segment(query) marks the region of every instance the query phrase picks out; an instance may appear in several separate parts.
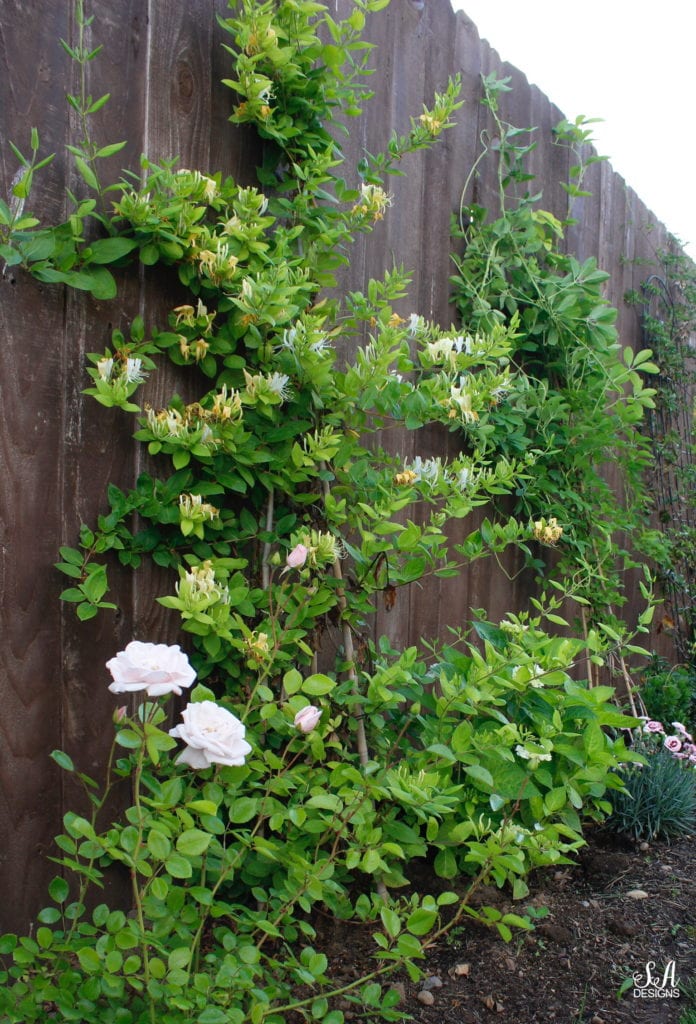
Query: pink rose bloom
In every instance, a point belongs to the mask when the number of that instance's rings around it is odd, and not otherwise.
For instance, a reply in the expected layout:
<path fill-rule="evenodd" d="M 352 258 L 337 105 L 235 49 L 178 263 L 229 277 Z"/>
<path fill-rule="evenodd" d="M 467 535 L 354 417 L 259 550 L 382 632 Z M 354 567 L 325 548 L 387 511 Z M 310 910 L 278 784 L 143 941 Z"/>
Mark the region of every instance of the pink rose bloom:
<path fill-rule="evenodd" d="M 189 703 L 182 713 L 183 723 L 170 730 L 169 734 L 183 740 L 187 745 L 175 760 L 177 764 L 186 764 L 195 769 L 204 769 L 216 764 L 231 766 L 241 766 L 252 749 L 250 745 L 245 739 L 245 726 L 235 715 L 211 701 L 203 701 L 194 703 Z"/>
<path fill-rule="evenodd" d="M 299 568 L 303 566 L 307 558 L 309 551 L 305 545 L 301 544 L 297 544 L 287 556 L 286 561 L 286 566 L 289 568 Z"/>
<path fill-rule="evenodd" d="M 643 731 L 649 733 L 663 733 L 664 729 L 661 723 L 657 721 L 651 720 L 647 720 L 643 728 Z"/>
<path fill-rule="evenodd" d="M 317 726 L 322 714 L 322 710 L 314 706 L 310 705 L 300 710 L 296 715 L 294 719 L 294 726 L 303 733 L 309 733 Z"/>
<path fill-rule="evenodd" d="M 682 748 L 682 741 L 676 736 L 665 736 L 664 745 L 671 753 L 678 753 Z"/>
<path fill-rule="evenodd" d="M 679 722 L 675 721 L 671 723 L 673 728 L 683 736 L 690 742 L 692 741 L 692 736 L 687 731 L 684 725 Z"/>
<path fill-rule="evenodd" d="M 196 672 L 191 666 L 186 655 L 179 646 L 132 641 L 120 652 L 105 664 L 114 679 L 109 686 L 109 690 L 114 693 L 131 693 L 145 690 L 150 698 L 172 693 L 181 694 L 182 688 L 191 686 L 196 676 Z"/>

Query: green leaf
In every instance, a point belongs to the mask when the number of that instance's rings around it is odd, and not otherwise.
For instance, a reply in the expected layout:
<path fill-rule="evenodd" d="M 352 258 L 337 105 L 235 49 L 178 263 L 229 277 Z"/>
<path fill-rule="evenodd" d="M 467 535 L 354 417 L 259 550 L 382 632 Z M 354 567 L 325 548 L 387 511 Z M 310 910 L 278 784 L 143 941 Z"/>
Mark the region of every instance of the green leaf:
<path fill-rule="evenodd" d="M 495 784 L 492 775 L 487 769 L 480 765 L 472 765 L 470 766 L 466 766 L 464 770 L 466 774 L 476 781 L 488 787 L 493 788 Z"/>
<path fill-rule="evenodd" d="M 184 857 L 176 853 L 169 856 L 165 862 L 165 868 L 173 878 L 186 879 L 192 876 L 193 870 L 190 862 Z"/>
<path fill-rule="evenodd" d="M 238 797 L 233 801 L 229 811 L 229 817 L 231 822 L 237 824 L 245 823 L 256 817 L 259 809 L 259 803 L 257 799 L 246 797 Z"/>
<path fill-rule="evenodd" d="M 455 878 L 459 872 L 456 856 L 452 850 L 448 848 L 444 848 L 439 851 L 434 861 L 434 869 L 438 877 L 447 878 Z"/>
<path fill-rule="evenodd" d="M 55 876 L 49 884 L 48 888 L 49 894 L 56 903 L 62 904 L 68 898 L 69 892 L 69 886 L 65 879 L 59 876 Z"/>
<path fill-rule="evenodd" d="M 138 245 L 137 240 L 131 238 L 119 237 L 113 237 L 98 240 L 92 243 L 89 248 L 89 263 L 100 264 L 106 264 L 115 262 L 134 250 Z"/>
<path fill-rule="evenodd" d="M 190 692 L 190 702 L 194 703 L 206 701 L 215 702 L 216 698 L 214 692 L 202 684 L 198 683 Z"/>
<path fill-rule="evenodd" d="M 332 691 L 336 686 L 336 681 L 324 674 L 318 673 L 310 676 L 305 679 L 301 687 L 303 693 L 313 696 L 320 696 L 325 695 Z"/>
<path fill-rule="evenodd" d="M 436 922 L 438 917 L 437 911 L 427 909 L 422 907 L 415 910 L 408 918 L 406 924 L 407 930 L 412 934 L 418 936 L 422 936 L 428 933 Z M 440 877 L 449 877 L 440 875 Z"/>
<path fill-rule="evenodd" d="M 100 971 L 102 965 L 98 954 L 95 949 L 89 947 L 85 947 L 77 950 L 77 956 L 81 966 L 86 973 L 92 974 Z"/>
<path fill-rule="evenodd" d="M 387 933 L 392 938 L 396 938 L 399 934 L 401 930 L 401 921 L 398 914 L 392 909 L 384 906 L 380 911 L 380 917 Z"/>
<path fill-rule="evenodd" d="M 89 187 L 97 191 L 98 191 L 99 187 L 98 181 L 93 171 L 81 157 L 75 155 L 75 164 L 82 177 Z"/>
<path fill-rule="evenodd" d="M 73 772 L 75 768 L 73 761 L 65 752 L 58 750 L 51 751 L 50 757 L 65 771 Z"/>
<path fill-rule="evenodd" d="M 180 835 L 176 842 L 176 848 L 178 852 L 186 856 L 198 856 L 205 852 L 209 846 L 212 836 L 208 833 L 198 829 L 190 829 Z"/>

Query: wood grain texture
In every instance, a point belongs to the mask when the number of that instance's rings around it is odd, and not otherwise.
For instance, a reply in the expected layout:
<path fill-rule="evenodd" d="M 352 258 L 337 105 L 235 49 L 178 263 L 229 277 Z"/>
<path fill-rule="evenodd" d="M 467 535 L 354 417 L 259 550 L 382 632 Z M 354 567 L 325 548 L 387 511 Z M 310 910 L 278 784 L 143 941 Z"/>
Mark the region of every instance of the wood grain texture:
<path fill-rule="evenodd" d="M 126 490 L 142 471 L 166 474 L 167 468 L 146 457 L 132 439 L 133 419 L 118 411 L 106 412 L 84 398 L 86 353 L 107 347 L 113 327 L 127 331 L 136 313 L 143 314 L 147 330 L 165 327 L 169 310 L 183 298 L 174 273 L 166 269 L 134 267 L 120 276 L 118 298 L 108 304 L 37 283 L 19 271 L 0 278 L 0 384 L 3 406 L 0 466 L 3 482 L 0 520 L 2 665 L 0 682 L 0 928 L 26 930 L 56 869 L 42 858 L 74 797 L 47 756 L 51 748 L 64 746 L 97 774 L 110 736 L 113 701 L 106 688 L 105 660 L 132 638 L 174 640 L 177 620 L 154 601 L 173 587 L 172 574 L 142 570 L 135 578 L 111 567 L 120 612 L 81 626 L 57 601 L 62 582 L 52 567 L 60 543 L 74 543 L 80 521 L 92 522 L 105 507 L 105 486 L 111 479 Z M 501 117 L 519 127 L 537 126 L 532 164 L 545 207 L 564 216 L 568 153 L 554 144 L 552 130 L 562 113 L 482 40 L 464 12 L 453 14 L 448 0 L 394 0 L 388 10 L 368 16 L 367 37 L 378 46 L 372 56 L 374 97 L 363 120 L 347 123 L 345 180 L 357 186 L 356 163 L 365 153 L 381 151 L 394 131 L 402 135 L 453 73 L 462 74 L 464 104 L 453 128 L 433 151 L 404 159 L 405 176 L 388 180 L 394 207 L 370 237 L 360 236 L 340 281 L 340 291 L 360 289 L 386 268 L 403 264 L 413 276 L 409 296 L 397 305 L 402 316 L 415 312 L 446 325 L 451 324 L 449 217 L 458 210 L 466 180 L 484 141 L 492 142 L 490 118 L 481 104 L 481 74 L 511 75 L 513 91 L 501 100 Z M 105 42 L 104 52 L 90 68 L 89 89 L 96 96 L 109 91 L 113 97 L 93 123 L 100 143 L 128 139 L 128 148 L 108 162 L 104 179 L 118 177 L 121 167 L 137 167 L 140 153 L 252 183 L 261 152 L 253 132 L 228 124 L 234 96 L 219 80 L 230 74 L 229 37 L 214 19 L 231 15 L 224 0 L 193 0 L 183 5 L 152 0 L 92 0 L 93 43 Z M 39 126 L 43 152 L 57 152 L 56 161 L 39 176 L 32 205 L 50 223 L 66 215 L 65 186 L 80 190 L 63 147 L 77 136 L 63 97 L 75 88 L 74 73 L 57 40 L 75 40 L 71 1 L 3 0 L 0 28 L 0 193 L 8 196 L 17 165 L 4 141 L 9 138 L 27 150 L 31 124 Z M 666 232 L 608 165 L 595 165 L 586 178 L 592 197 L 574 201 L 567 245 L 581 260 L 593 255 L 612 275 L 607 294 L 620 311 L 621 344 L 640 346 L 638 319 L 622 295 L 646 278 Z M 490 561 L 475 563 L 459 580 L 435 580 L 401 591 L 393 612 L 380 608 L 373 628 L 401 647 L 466 622 L 473 607 L 485 607 L 492 619 L 527 606 L 532 584 L 512 555 L 499 570 Z M 457 455 L 461 444 L 457 434 L 435 427 L 378 438 L 402 458 Z M 497 189 L 494 160 L 488 159 L 472 175 L 463 200 L 496 209 Z M 187 397 L 191 382 L 165 366 L 150 378 L 141 398 L 158 407 L 176 390 Z M 330 13 L 337 19 L 351 12 L 350 0 L 329 0 Z M 455 525 L 454 542 L 476 527 L 480 514 Z M 625 614 L 635 617 L 641 605 L 633 596 Z"/>

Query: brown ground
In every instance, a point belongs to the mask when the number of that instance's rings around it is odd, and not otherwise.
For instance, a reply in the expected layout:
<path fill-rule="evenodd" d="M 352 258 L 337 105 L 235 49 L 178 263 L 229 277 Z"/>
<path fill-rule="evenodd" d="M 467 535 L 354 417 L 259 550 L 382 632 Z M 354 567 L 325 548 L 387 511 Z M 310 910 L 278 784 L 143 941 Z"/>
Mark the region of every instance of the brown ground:
<path fill-rule="evenodd" d="M 401 1020 L 429 1024 L 629 1024 L 696 1024 L 696 866 L 692 836 L 671 844 L 654 843 L 645 848 L 597 832 L 572 867 L 535 873 L 530 882 L 530 895 L 517 905 L 496 889 L 484 892 L 485 903 L 497 905 L 503 912 L 523 913 L 526 907 L 549 909 L 531 933 L 517 932 L 509 944 L 476 924 L 464 924 L 429 952 L 425 985 L 399 977 Z M 329 959 L 340 964 L 335 978 L 346 982 L 374 968 L 369 927 L 349 925 L 324 936 Z M 653 974 L 662 976 L 669 960 L 675 961 L 676 977 L 683 989 L 680 998 L 635 998 L 632 986 L 619 998 L 622 982 L 638 973 L 644 983 L 647 962 L 654 962 Z M 372 1019 L 358 1006 L 346 1000 L 339 1004 L 347 1020 L 360 1024 Z M 633 889 L 648 894 L 639 899 L 628 895 Z"/>

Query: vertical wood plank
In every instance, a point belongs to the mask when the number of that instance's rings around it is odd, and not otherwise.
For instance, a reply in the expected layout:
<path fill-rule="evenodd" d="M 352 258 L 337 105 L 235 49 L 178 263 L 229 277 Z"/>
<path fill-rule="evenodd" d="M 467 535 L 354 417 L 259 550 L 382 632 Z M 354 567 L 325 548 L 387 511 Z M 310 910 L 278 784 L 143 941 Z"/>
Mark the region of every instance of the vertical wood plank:
<path fill-rule="evenodd" d="M 16 268 L 0 269 L 0 381 L 3 415 L 0 467 L 3 483 L 0 499 L 2 559 L 2 587 L 0 591 L 0 627 L 3 640 L 2 671 L 0 675 L 0 878 L 4 881 L 0 907 L 0 931 L 15 925 L 26 930 L 43 897 L 46 879 L 56 872 L 43 860 L 61 820 L 61 782 L 59 769 L 49 760 L 49 752 L 60 745 L 60 692 L 61 670 L 59 582 L 51 564 L 56 560 L 56 525 L 60 518 L 62 459 L 62 428 L 59 397 L 64 382 L 61 345 L 62 291 L 39 284 Z M 30 152 L 30 126 L 40 128 L 42 155 L 63 149 L 66 138 L 66 118 L 60 85 L 62 59 L 58 39 L 69 35 L 64 6 L 55 4 L 38 19 L 34 5 L 23 0 L 7 0 L 0 21 L 0 69 L 4 88 L 0 109 L 0 193 L 7 201 L 18 165 L 5 140 L 10 139 L 26 154 Z M 63 194 L 60 170 L 54 165 L 38 176 L 27 208 L 51 221 L 63 218 Z M 18 61 L 16 56 L 27 48 L 27 24 L 31 24 L 32 61 Z"/>

